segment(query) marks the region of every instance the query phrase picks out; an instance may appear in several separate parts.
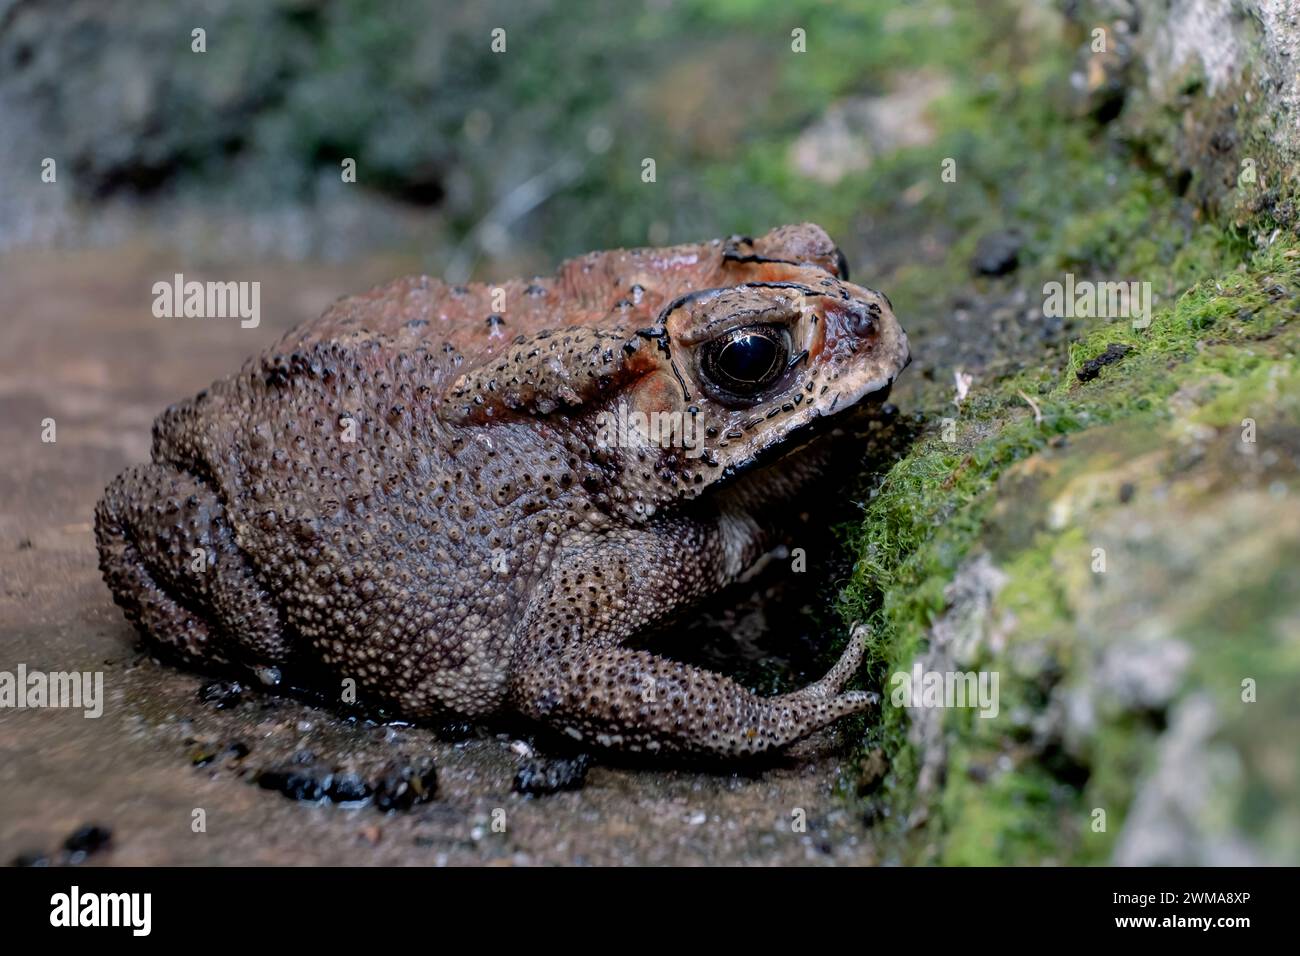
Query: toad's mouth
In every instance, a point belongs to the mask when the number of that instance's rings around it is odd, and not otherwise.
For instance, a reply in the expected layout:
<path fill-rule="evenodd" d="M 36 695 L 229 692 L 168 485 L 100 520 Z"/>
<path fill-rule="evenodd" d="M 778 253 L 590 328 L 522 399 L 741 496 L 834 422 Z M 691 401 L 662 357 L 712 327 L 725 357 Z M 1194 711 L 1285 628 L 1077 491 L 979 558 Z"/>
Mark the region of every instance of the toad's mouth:
<path fill-rule="evenodd" d="M 878 415 L 879 409 L 888 399 L 894 379 L 890 378 L 883 386 L 866 392 L 840 410 L 812 417 L 791 429 L 779 441 L 761 449 L 749 458 L 729 464 L 722 473 L 722 478 L 727 481 L 761 468 L 780 468 L 792 461 L 799 461 L 801 465 L 812 464 L 808 454 L 810 446 L 815 444 L 828 450 L 835 442 L 822 440 L 839 432 L 847 433 Z"/>

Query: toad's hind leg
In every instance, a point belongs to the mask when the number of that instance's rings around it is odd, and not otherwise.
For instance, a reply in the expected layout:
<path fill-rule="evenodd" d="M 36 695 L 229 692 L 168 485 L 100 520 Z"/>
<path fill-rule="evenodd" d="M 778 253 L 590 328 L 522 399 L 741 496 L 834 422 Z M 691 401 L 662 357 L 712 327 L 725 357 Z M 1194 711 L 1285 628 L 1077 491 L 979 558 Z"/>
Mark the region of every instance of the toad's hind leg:
<path fill-rule="evenodd" d="M 840 661 L 821 681 L 776 698 L 758 696 L 725 676 L 622 645 L 625 639 L 728 583 L 761 552 L 764 540 L 753 523 L 720 518 L 716 521 L 669 519 L 653 530 L 626 529 L 565 554 L 523 622 L 510 662 L 509 701 L 519 712 L 583 740 L 616 749 L 691 752 L 732 758 L 778 749 L 832 724 L 836 719 L 875 707 L 877 695 L 843 689 L 861 663 L 867 632 L 857 627 Z"/>
<path fill-rule="evenodd" d="M 622 646 L 570 645 L 556 655 L 538 655 L 516 672 L 512 688 L 514 703 L 521 711 L 581 740 L 616 749 L 694 753 L 725 757 L 740 757 L 778 749 L 827 727 L 840 718 L 869 710 L 878 704 L 877 694 L 842 690 L 862 659 L 865 633 L 857 630 L 840 660 L 821 680 L 797 691 L 774 697 L 758 696 L 725 676 Z"/>
<path fill-rule="evenodd" d="M 190 660 L 252 666 L 282 664 L 290 654 L 280 617 L 273 602 L 260 586 L 244 553 L 237 547 L 220 498 L 200 479 L 166 464 L 152 463 L 127 469 L 110 484 L 95 511 L 95 529 L 102 572 L 116 602 L 146 638 Z"/>

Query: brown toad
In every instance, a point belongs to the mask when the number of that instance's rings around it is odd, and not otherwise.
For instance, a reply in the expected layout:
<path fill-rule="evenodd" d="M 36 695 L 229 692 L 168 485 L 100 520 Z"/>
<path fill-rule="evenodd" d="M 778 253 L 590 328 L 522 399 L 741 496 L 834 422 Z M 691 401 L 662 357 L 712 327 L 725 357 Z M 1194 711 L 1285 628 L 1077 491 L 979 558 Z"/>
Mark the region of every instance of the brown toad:
<path fill-rule="evenodd" d="M 907 342 L 884 295 L 848 282 L 842 255 L 819 226 L 779 227 L 765 236 L 663 248 L 596 252 L 564 263 L 553 278 L 451 287 L 427 277 L 406 278 L 340 302 L 196 397 L 167 409 L 154 424 L 152 463 L 128 469 L 110 485 L 95 514 L 102 571 L 118 603 L 146 637 L 191 659 L 246 669 L 274 682 L 281 667 L 306 659 L 411 717 L 514 711 L 602 747 L 744 755 L 784 746 L 874 702 L 864 691 L 842 691 L 862 656 L 860 633 L 825 679 L 795 692 L 765 699 L 723 676 L 627 647 L 628 640 L 736 579 L 764 553 L 781 518 L 826 460 L 835 437 L 823 426 L 866 397 L 881 398 L 908 360 Z"/>

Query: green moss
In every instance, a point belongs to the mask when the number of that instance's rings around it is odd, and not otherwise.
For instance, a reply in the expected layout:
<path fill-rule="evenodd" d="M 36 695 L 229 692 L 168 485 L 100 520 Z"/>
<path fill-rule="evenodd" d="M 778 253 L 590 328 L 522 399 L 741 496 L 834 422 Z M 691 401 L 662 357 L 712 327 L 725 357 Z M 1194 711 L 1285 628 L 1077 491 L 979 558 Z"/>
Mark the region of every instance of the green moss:
<path fill-rule="evenodd" d="M 986 741 L 967 741 L 954 755 L 949 767 L 949 784 L 945 789 L 940 809 L 948 831 L 939 860 L 947 865 L 1029 865 L 1065 862 L 1061 847 L 1078 841 L 1078 824 L 1063 807 L 1058 793 L 1060 786 L 1047 769 L 1034 763 L 1014 772 L 991 771 L 999 752 Z M 987 774 L 991 774 L 987 783 L 976 783 Z"/>
<path fill-rule="evenodd" d="M 852 541 L 861 559 L 842 608 L 847 618 L 869 617 L 873 625 L 872 655 L 880 676 L 907 668 L 945 607 L 944 590 L 962 562 L 981 548 L 993 547 L 1008 581 L 997 603 L 1017 617 L 1017 631 L 1060 653 L 1056 665 L 1069 671 L 1074 625 L 1066 594 L 1069 573 L 1080 573 L 1089 547 L 1080 529 L 1014 528 L 1031 511 L 1032 489 L 997 487 L 1012 465 L 1045 447 L 1052 438 L 1119 422 L 1133 422 L 1130 444 L 1150 442 L 1175 416 L 1169 400 L 1183 389 L 1195 394 L 1186 421 L 1238 427 L 1243 408 L 1255 408 L 1278 427 L 1298 427 L 1300 403 L 1299 327 L 1293 321 L 1300 296 L 1300 258 L 1293 244 L 1272 245 L 1221 276 L 1203 280 L 1154 315 L 1150 328 L 1134 330 L 1128 322 L 1099 325 L 1070 346 L 1064 366 L 1039 402 L 1043 420 L 1035 422 L 1019 392 L 1033 392 L 1043 375 L 1038 369 L 1003 380 L 962 411 L 954 442 L 942 442 L 938 423 L 881 482 Z M 988 787 L 971 782 L 971 767 L 991 762 L 1009 746 L 994 729 L 968 717 L 948 729 L 961 744 L 955 748 L 939 810 L 945 834 L 941 859 L 958 864 L 1051 859 L 1106 860 L 1141 768 L 1147 765 L 1156 731 L 1141 720 L 1121 719 L 1102 727 L 1089 748 L 1093 757 L 1086 789 L 1065 784 L 1033 761 L 993 777 Z M 886 788 L 901 808 L 908 806 L 918 762 L 907 741 L 905 712 L 887 707 L 880 738 L 893 753 L 893 769 Z M 1114 341 L 1133 350 L 1090 383 L 1081 384 L 1074 372 Z M 1036 678 L 1008 671 L 1002 656 L 1004 710 L 1037 691 Z M 1235 672 L 1260 673 L 1277 666 L 1274 654 L 1256 649 L 1256 657 L 1236 661 Z M 1213 621 L 1206 626 L 1216 634 L 1249 634 L 1240 620 Z M 1094 834 L 1089 814 L 1096 806 L 1108 810 L 1107 831 Z M 1143 446 L 1124 450 L 1112 434 L 1105 445 L 1117 459 L 1135 453 Z M 1244 594 L 1234 609 L 1268 606 L 1261 592 L 1259 604 Z M 1214 652 L 1205 654 L 1206 667 L 1224 664 Z"/>

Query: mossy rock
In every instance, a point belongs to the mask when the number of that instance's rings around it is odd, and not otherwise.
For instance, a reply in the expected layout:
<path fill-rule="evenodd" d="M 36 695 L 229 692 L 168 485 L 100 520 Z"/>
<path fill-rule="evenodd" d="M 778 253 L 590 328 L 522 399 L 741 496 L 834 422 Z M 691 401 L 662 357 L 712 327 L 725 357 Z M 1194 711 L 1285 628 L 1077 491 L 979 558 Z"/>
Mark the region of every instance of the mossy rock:
<path fill-rule="evenodd" d="M 968 93 L 949 102 L 938 149 L 966 150 L 966 164 L 1023 176 L 1015 188 L 989 193 L 986 220 L 965 219 L 984 199 L 961 198 L 945 264 L 900 271 L 899 312 L 939 316 L 959 301 L 975 327 L 953 334 L 950 318 L 919 325 L 918 351 L 939 332 L 955 354 L 928 360 L 928 376 L 901 397 L 929 424 L 911 450 L 869 493 L 863 520 L 846 532 L 859 563 L 841 604 L 845 618 L 872 621 L 876 681 L 886 700 L 882 722 L 864 731 L 864 753 L 883 755 L 891 769 L 869 798 L 903 861 L 1167 864 L 1300 862 L 1300 766 L 1293 743 L 1300 731 L 1300 659 L 1294 650 L 1300 611 L 1300 358 L 1300 246 L 1294 221 L 1293 137 L 1260 107 L 1260 90 L 1277 80 L 1277 42 L 1234 16 L 1230 41 L 1246 53 L 1228 66 L 1212 60 L 1195 25 L 1140 4 L 1078 4 L 1039 63 L 1072 64 L 1073 87 L 1027 63 L 1013 97 L 984 100 Z M 1036 334 L 1034 308 L 1067 273 L 1077 279 L 1149 282 L 1155 298 L 1149 316 L 1075 316 L 1052 336 Z M 924 671 L 997 674 L 996 716 L 977 709 L 892 707 L 890 689 L 919 663 Z M 1017 274 L 988 281 L 963 268 L 991 223 L 1019 229 L 1026 238 Z M 979 320 L 1009 301 L 1031 306 L 996 349 L 980 348 Z M 1125 45 L 1090 64 L 1089 24 L 1102 24 Z M 1267 176 L 1238 181 L 1242 149 Z M 1166 54 L 1179 42 L 1179 69 L 1203 72 L 1180 81 Z M 995 145 L 1017 135 L 1030 160 Z M 963 397 L 954 386 L 954 373 L 969 375 Z M 1072 106 L 1049 120 L 1049 103 Z"/>

